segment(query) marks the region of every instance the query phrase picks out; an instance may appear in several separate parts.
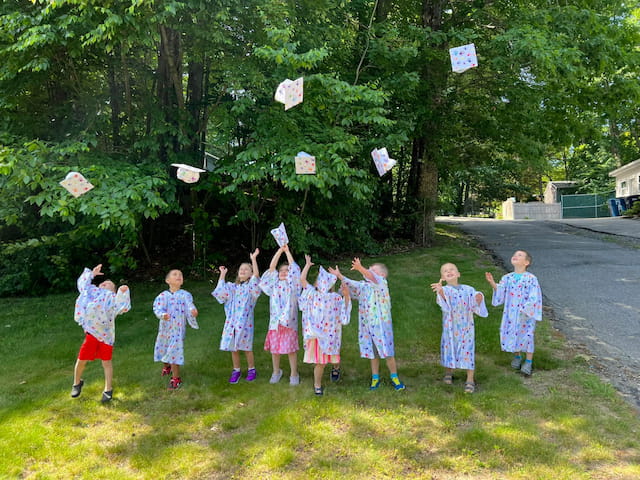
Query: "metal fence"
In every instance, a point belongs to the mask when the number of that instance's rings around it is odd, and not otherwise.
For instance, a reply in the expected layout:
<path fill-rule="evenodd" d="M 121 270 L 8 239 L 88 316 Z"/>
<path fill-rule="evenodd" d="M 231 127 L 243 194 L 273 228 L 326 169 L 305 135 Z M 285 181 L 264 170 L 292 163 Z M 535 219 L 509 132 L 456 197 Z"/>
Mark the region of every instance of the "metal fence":
<path fill-rule="evenodd" d="M 615 197 L 615 191 L 601 194 L 587 194 L 561 195 L 562 214 L 562 218 L 593 218 L 610 217 L 611 213 L 608 200 Z"/>

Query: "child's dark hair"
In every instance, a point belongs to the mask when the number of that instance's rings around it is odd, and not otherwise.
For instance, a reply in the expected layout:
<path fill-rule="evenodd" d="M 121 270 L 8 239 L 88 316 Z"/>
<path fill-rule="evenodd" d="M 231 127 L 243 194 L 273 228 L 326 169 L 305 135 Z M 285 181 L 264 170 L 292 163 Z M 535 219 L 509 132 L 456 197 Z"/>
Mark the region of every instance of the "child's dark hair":
<path fill-rule="evenodd" d="M 532 258 L 531 254 L 527 251 L 522 249 L 518 250 L 522 252 L 526 255 L 525 256 L 526 260 L 530 263 L 529 264 L 527 267 L 527 268 L 532 265 Z"/>

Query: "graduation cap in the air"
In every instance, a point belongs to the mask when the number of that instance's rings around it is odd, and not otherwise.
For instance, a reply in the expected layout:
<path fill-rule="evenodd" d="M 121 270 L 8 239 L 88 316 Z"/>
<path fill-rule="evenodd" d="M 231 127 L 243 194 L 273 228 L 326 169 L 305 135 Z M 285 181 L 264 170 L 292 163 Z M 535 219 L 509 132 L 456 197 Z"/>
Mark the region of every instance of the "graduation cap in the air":
<path fill-rule="evenodd" d="M 284 224 L 285 223 L 281 223 L 277 228 L 271 230 L 271 233 L 275 239 L 278 245 L 281 247 L 289 243 L 289 241 Z"/>
<path fill-rule="evenodd" d="M 95 187 L 89 182 L 86 179 L 81 173 L 72 171 L 68 173 L 64 180 L 59 183 L 76 198 Z"/>
<path fill-rule="evenodd" d="M 295 158 L 295 168 L 296 174 L 316 174 L 316 164 L 315 157 L 305 152 L 300 151 Z"/>
<path fill-rule="evenodd" d="M 181 180 L 186 183 L 194 183 L 198 181 L 200 177 L 200 173 L 206 172 L 206 170 L 188 165 L 184 164 L 170 164 L 178 168 L 177 173 L 177 178 Z"/>
<path fill-rule="evenodd" d="M 451 61 L 453 71 L 457 73 L 461 73 L 471 68 L 478 66 L 478 62 L 475 47 L 473 43 L 449 49 Z"/>
<path fill-rule="evenodd" d="M 390 159 L 386 148 L 384 147 L 380 149 L 376 149 L 372 150 L 371 155 L 372 157 L 379 175 L 382 176 L 388 171 L 392 169 L 395 164 L 397 163 L 395 159 Z"/>
<path fill-rule="evenodd" d="M 295 80 L 286 79 L 278 85 L 275 95 L 275 100 L 285 105 L 285 111 L 297 105 L 303 101 L 303 76 Z"/>

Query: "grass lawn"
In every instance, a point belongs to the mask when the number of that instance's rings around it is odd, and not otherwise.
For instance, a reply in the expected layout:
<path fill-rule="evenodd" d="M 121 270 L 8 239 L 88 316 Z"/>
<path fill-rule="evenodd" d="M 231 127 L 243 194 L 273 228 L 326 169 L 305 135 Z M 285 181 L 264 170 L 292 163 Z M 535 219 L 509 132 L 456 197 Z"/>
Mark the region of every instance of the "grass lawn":
<path fill-rule="evenodd" d="M 230 353 L 218 351 L 224 316 L 222 307 L 210 295 L 214 283 L 184 281 L 199 309 L 200 330 L 187 329 L 182 390 L 167 392 L 167 380 L 160 377 L 161 365 L 152 363 L 157 323 L 150 306 L 165 284 L 131 285 L 133 310 L 117 319 L 117 342 L 114 351 L 114 402 L 104 406 L 99 401 L 104 381 L 99 361 L 88 364 L 84 375 L 85 385 L 81 397 L 71 400 L 72 368 L 84 334 L 73 320 L 74 293 L 36 298 L 0 299 L 3 377 L 0 392 L 0 478 L 183 479 L 235 478 L 438 479 L 640 479 L 640 420 L 636 412 L 619 397 L 613 388 L 594 375 L 580 355 L 570 352 L 547 318 L 538 326 L 533 377 L 526 378 L 510 370 L 510 355 L 499 350 L 498 332 L 501 310 L 489 306 L 490 317 L 476 320 L 477 393 L 464 395 L 462 371 L 451 386 L 443 385 L 439 356 L 441 315 L 428 284 L 438 280 L 441 263 L 456 262 L 465 282 L 491 294 L 483 273 L 489 269 L 498 278 L 502 273 L 487 256 L 452 227 L 439 227 L 436 247 L 376 258 L 389 266 L 396 350 L 400 376 L 408 388 L 396 393 L 389 383 L 385 365 L 381 370 L 386 383 L 377 391 L 369 392 L 370 362 L 358 357 L 356 308 L 343 336 L 343 379 L 337 385 L 327 381 L 324 398 L 313 395 L 312 366 L 301 363 L 301 386 L 287 385 L 288 363 L 282 358 L 285 376 L 279 385 L 270 385 L 271 356 L 262 350 L 268 322 L 268 298 L 261 296 L 256 311 L 255 351 L 259 377 L 255 382 L 229 385 Z M 294 252 L 302 263 L 302 252 Z M 374 259 L 363 259 L 368 266 Z"/>

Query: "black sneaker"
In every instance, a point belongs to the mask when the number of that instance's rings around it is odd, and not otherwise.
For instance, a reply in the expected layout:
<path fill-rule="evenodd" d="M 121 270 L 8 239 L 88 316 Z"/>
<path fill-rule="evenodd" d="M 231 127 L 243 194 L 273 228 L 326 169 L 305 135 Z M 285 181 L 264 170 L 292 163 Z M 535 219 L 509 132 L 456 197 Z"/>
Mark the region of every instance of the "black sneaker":
<path fill-rule="evenodd" d="M 79 383 L 75 385 L 72 386 L 71 395 L 72 398 L 76 398 L 80 396 L 84 382 L 81 378 Z"/>
<path fill-rule="evenodd" d="M 113 397 L 113 390 L 109 390 L 111 391 L 103 391 L 101 401 L 103 403 L 107 403 L 111 401 Z"/>
<path fill-rule="evenodd" d="M 333 367 L 330 373 L 330 378 L 332 382 L 337 382 L 340 380 L 341 376 L 341 372 L 340 367 Z"/>

